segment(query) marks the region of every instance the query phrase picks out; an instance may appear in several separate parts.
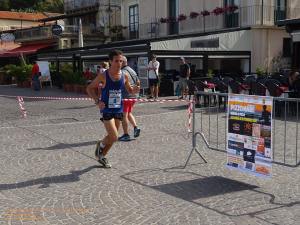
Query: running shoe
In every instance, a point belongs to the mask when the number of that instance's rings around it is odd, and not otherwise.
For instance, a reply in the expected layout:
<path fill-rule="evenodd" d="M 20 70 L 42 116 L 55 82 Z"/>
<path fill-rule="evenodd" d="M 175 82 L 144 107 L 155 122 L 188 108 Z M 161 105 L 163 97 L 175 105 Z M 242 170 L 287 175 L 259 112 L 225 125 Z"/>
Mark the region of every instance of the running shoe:
<path fill-rule="evenodd" d="M 129 134 L 125 134 L 123 135 L 117 139 L 120 141 L 130 141 L 131 139 Z"/>
<path fill-rule="evenodd" d="M 103 147 L 102 149 L 100 145 L 101 141 L 99 141 L 101 140 L 97 141 L 95 152 L 95 156 L 97 160 L 99 160 L 101 153 L 102 155 Z"/>
<path fill-rule="evenodd" d="M 137 137 L 139 137 L 141 129 L 137 127 L 134 127 L 134 135 L 135 139 Z"/>
<path fill-rule="evenodd" d="M 103 157 L 100 157 L 98 161 L 103 167 L 107 168 L 111 168 L 111 164 L 108 162 L 107 158 Z"/>

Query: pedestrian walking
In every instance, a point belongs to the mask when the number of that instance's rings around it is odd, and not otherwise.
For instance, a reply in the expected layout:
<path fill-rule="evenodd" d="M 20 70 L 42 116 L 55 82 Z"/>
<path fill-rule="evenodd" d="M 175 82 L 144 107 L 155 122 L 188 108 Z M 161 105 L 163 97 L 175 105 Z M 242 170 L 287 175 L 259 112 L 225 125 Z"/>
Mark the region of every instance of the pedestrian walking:
<path fill-rule="evenodd" d="M 35 61 L 33 66 L 32 69 L 32 78 L 31 76 L 32 82 L 32 86 L 35 91 L 39 91 L 41 87 L 40 82 L 40 71 L 38 63 Z"/>
<path fill-rule="evenodd" d="M 140 128 L 138 128 L 135 118 L 132 113 L 133 108 L 137 98 L 137 94 L 129 94 L 126 90 L 124 94 L 123 109 L 123 116 L 122 125 L 124 133 L 120 138 L 119 136 L 119 141 L 129 141 L 132 139 L 131 138 L 128 131 L 128 127 L 129 123 L 133 126 L 134 130 L 134 136 L 135 138 L 139 136 L 140 134 Z M 127 58 L 124 56 L 123 58 L 122 71 L 128 74 L 129 82 L 131 86 L 135 85 L 140 86 L 140 81 L 136 72 L 129 66 L 128 67 Z"/>
<path fill-rule="evenodd" d="M 110 168 L 111 166 L 106 157 L 107 153 L 118 139 L 118 130 L 121 122 L 123 118 L 123 106 L 122 102 L 123 98 L 123 94 L 125 90 L 132 94 L 139 93 L 140 87 L 136 85 L 132 87 L 129 82 L 128 74 L 121 71 L 122 64 L 123 60 L 123 53 L 117 50 L 113 50 L 113 51 L 109 53 L 109 59 L 111 67 L 103 73 L 100 74 L 88 85 L 87 90 L 88 95 L 92 98 L 102 114 L 104 126 L 106 130 L 107 134 L 103 139 L 97 142 L 95 153 L 95 156 L 98 162 L 107 168 Z M 99 99 L 98 95 L 97 90 L 100 84 L 102 84 L 101 92 L 101 96 Z"/>

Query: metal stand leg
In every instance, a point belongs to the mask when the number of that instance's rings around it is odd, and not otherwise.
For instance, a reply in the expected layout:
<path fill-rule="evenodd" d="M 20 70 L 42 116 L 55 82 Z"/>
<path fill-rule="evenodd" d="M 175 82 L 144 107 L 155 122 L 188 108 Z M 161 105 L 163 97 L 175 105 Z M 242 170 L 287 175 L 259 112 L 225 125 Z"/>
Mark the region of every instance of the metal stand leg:
<path fill-rule="evenodd" d="M 184 170 L 185 169 L 188 163 L 189 162 L 192 155 L 194 151 L 200 156 L 205 163 L 207 163 L 206 159 L 205 159 L 197 149 L 198 148 L 193 148 L 190 153 L 188 157 L 184 166 Z"/>
<path fill-rule="evenodd" d="M 193 147 L 185 163 L 184 167 L 185 169 L 194 151 L 198 154 L 205 163 L 207 163 L 207 161 L 205 159 L 197 149 L 196 146 L 196 136 L 199 135 L 202 137 L 206 145 L 208 146 L 208 144 L 203 134 L 198 132 L 195 132 L 195 100 L 193 100 L 192 105 L 193 120 L 192 125 L 192 136 L 193 134 L 192 141 L 192 145 Z"/>

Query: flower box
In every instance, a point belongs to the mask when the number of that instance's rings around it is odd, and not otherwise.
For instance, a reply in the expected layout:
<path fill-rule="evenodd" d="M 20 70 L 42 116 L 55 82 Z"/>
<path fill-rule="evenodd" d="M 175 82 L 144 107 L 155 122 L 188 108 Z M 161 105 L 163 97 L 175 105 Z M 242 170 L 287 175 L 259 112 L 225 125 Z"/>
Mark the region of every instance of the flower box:
<path fill-rule="evenodd" d="M 183 14 L 180 14 L 177 19 L 178 21 L 182 21 L 187 19 L 187 16 Z"/>
<path fill-rule="evenodd" d="M 200 14 L 197 12 L 191 12 L 190 15 L 191 20 L 192 19 L 197 18 Z"/>
<path fill-rule="evenodd" d="M 167 23 L 167 18 L 160 18 L 160 23 Z"/>
<path fill-rule="evenodd" d="M 223 14 L 225 11 L 223 8 L 217 7 L 211 12 L 217 16 L 218 15 L 219 15 Z"/>
<path fill-rule="evenodd" d="M 205 10 L 201 12 L 201 14 L 203 17 L 211 15 L 210 14 L 210 12 L 206 10 Z"/>

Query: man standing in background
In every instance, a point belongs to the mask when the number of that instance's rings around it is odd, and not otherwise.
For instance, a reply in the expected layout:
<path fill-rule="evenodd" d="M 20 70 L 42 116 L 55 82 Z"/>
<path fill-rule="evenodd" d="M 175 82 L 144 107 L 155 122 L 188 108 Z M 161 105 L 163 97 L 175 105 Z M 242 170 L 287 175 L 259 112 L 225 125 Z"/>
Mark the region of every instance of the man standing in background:
<path fill-rule="evenodd" d="M 158 100 L 158 90 L 159 78 L 158 74 L 160 63 L 156 60 L 156 56 L 154 55 L 152 55 L 151 58 L 151 60 L 148 65 L 148 71 L 149 71 L 148 75 L 150 90 L 150 94 L 149 99 L 154 98 L 154 100 Z"/>
<path fill-rule="evenodd" d="M 181 57 L 180 74 L 179 83 L 179 87 L 181 90 L 181 97 L 178 99 L 183 99 L 185 93 L 187 93 L 188 87 L 188 82 L 190 75 L 190 67 L 186 62 L 184 57 Z"/>
<path fill-rule="evenodd" d="M 40 84 L 39 75 L 40 77 L 40 71 L 38 63 L 35 61 L 33 66 L 32 69 L 32 86 L 35 91 L 39 91 L 41 87 Z"/>

